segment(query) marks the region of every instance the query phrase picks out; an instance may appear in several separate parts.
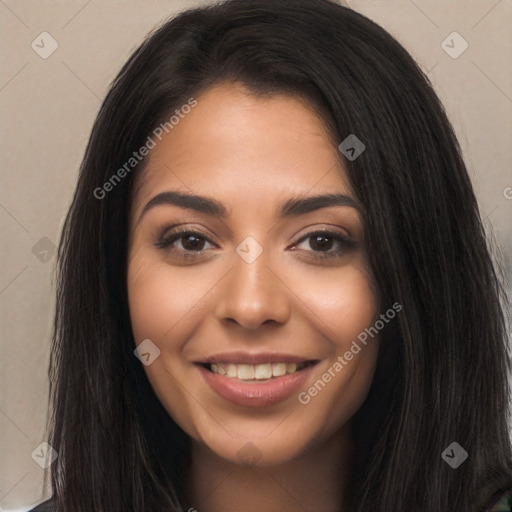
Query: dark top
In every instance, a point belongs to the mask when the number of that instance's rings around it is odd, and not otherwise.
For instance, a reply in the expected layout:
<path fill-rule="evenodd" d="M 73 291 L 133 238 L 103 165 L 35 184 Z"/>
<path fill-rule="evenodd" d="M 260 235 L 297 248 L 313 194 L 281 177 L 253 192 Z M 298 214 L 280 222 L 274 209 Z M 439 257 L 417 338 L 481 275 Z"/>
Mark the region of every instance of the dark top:
<path fill-rule="evenodd" d="M 512 512 L 512 487 L 501 491 L 494 495 L 487 505 L 481 512 Z M 29 511 L 30 512 L 55 512 L 54 503 L 52 499 L 49 499 Z"/>
<path fill-rule="evenodd" d="M 29 511 L 30 512 L 54 512 L 55 510 L 54 503 L 52 499 L 50 499 L 38 505 L 34 508 Z"/>

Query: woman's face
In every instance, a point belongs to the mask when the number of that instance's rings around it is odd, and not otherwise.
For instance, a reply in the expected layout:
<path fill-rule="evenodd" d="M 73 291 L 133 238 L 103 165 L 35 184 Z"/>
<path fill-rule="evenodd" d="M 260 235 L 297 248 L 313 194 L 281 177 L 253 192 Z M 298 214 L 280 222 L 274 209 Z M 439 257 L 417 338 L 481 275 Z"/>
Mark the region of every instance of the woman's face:
<path fill-rule="evenodd" d="M 134 336 L 143 356 L 145 370 L 154 391 L 170 415 L 200 445 L 233 462 L 272 465 L 289 461 L 323 444 L 345 428 L 366 397 L 374 371 L 378 347 L 377 336 L 364 346 L 356 338 L 378 318 L 378 299 L 365 265 L 362 218 L 336 148 L 318 116 L 304 103 L 290 96 L 255 97 L 240 85 L 223 83 L 197 97 L 197 103 L 150 151 L 148 164 L 138 183 L 131 210 L 128 276 L 129 305 Z M 331 194 L 331 200 L 312 198 Z"/>

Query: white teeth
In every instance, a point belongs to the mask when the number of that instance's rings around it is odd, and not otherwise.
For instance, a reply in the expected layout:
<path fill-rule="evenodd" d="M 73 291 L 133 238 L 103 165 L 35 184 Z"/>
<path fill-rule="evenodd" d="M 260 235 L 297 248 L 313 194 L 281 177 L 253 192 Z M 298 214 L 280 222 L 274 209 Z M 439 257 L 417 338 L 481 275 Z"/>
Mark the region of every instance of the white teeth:
<path fill-rule="evenodd" d="M 287 366 L 286 363 L 273 363 L 272 366 L 272 374 L 274 377 L 286 375 Z"/>
<path fill-rule="evenodd" d="M 298 366 L 294 363 L 287 363 L 286 365 L 286 369 L 287 373 L 293 373 L 296 371 L 297 367 Z"/>
<path fill-rule="evenodd" d="M 307 363 L 301 363 L 298 365 L 295 363 L 267 363 L 254 365 L 248 364 L 230 364 L 214 363 L 210 366 L 211 372 L 232 378 L 237 378 L 241 380 L 265 380 L 274 377 L 280 377 L 285 375 L 294 373 L 299 370 L 303 369 Z"/>
<path fill-rule="evenodd" d="M 230 364 L 228 365 L 227 366 L 227 372 L 226 374 L 228 377 L 235 378 L 237 377 L 237 366 L 234 364 Z M 213 369 L 212 367 L 212 371 L 214 371 Z"/>
<path fill-rule="evenodd" d="M 242 364 L 241 365 L 237 365 L 237 375 L 239 379 L 246 380 L 250 380 L 254 379 L 255 372 L 254 367 L 254 365 Z"/>
<path fill-rule="evenodd" d="M 272 368 L 270 363 L 266 363 L 268 364 L 261 364 L 255 365 L 255 367 L 254 374 L 256 379 L 267 379 L 272 377 Z"/>

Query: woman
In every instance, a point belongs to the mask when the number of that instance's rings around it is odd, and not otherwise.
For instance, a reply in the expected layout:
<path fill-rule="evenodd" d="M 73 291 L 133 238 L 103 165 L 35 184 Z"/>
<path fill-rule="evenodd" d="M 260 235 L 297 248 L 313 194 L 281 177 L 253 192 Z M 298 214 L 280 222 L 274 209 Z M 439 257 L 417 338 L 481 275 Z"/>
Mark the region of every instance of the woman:
<path fill-rule="evenodd" d="M 360 14 L 327 0 L 237 0 L 186 12 L 159 28 L 129 59 L 114 82 L 95 122 L 63 233 L 59 253 L 58 296 L 50 373 L 52 405 L 49 442 L 59 455 L 51 467 L 53 499 L 42 506 L 59 511 L 300 510 L 414 512 L 511 510 L 512 458 L 507 424 L 509 363 L 501 287 L 493 269 L 473 191 L 452 129 L 431 85 L 406 51 L 384 30 Z"/>

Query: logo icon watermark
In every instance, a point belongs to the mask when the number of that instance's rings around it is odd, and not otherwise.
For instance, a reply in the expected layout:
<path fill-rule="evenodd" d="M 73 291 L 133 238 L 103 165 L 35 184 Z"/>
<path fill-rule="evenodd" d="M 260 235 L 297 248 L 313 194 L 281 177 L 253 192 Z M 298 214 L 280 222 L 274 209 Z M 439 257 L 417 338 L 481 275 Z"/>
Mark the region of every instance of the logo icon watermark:
<path fill-rule="evenodd" d="M 460 445 L 456 442 L 452 442 L 441 454 L 442 459 L 451 467 L 454 469 L 458 468 L 468 457 L 467 451 Z"/>

